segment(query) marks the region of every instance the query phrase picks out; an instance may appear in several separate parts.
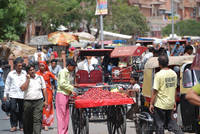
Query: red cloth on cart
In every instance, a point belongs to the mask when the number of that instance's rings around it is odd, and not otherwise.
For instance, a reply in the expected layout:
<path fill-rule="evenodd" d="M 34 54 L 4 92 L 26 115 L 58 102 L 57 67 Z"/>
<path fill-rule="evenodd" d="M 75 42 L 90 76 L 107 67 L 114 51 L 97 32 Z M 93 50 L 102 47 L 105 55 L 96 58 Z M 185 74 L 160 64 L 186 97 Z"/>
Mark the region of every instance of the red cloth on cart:
<path fill-rule="evenodd" d="M 96 100 L 88 99 L 79 99 L 75 100 L 75 107 L 78 108 L 85 108 L 96 107 L 103 106 L 118 105 L 131 104 L 135 103 L 132 98 L 123 98 L 121 99 L 100 99 Z"/>

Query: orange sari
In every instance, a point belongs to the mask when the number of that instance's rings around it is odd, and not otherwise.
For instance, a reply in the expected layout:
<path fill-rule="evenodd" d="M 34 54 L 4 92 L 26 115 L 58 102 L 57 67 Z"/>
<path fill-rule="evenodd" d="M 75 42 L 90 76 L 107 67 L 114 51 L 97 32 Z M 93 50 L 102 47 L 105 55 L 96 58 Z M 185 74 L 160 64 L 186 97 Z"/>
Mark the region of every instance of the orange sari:
<path fill-rule="evenodd" d="M 56 79 L 55 75 L 49 71 L 47 71 L 43 73 L 40 71 L 39 71 L 35 73 L 41 76 L 43 76 L 44 80 L 45 80 L 47 93 L 48 97 L 48 106 L 46 109 L 44 106 L 43 111 L 43 117 L 42 126 L 51 126 L 53 124 L 54 120 L 54 116 L 53 101 L 53 92 L 51 86 L 50 78 Z"/>

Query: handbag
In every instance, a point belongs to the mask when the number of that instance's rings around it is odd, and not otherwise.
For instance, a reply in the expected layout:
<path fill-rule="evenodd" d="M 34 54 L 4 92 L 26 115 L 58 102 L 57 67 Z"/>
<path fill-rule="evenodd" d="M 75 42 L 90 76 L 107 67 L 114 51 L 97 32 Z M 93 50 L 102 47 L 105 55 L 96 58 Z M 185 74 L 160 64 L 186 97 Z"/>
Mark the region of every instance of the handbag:
<path fill-rule="evenodd" d="M 11 108 L 10 100 L 5 100 L 7 101 L 2 101 L 1 109 L 5 112 L 8 113 L 6 112 L 10 112 Z"/>

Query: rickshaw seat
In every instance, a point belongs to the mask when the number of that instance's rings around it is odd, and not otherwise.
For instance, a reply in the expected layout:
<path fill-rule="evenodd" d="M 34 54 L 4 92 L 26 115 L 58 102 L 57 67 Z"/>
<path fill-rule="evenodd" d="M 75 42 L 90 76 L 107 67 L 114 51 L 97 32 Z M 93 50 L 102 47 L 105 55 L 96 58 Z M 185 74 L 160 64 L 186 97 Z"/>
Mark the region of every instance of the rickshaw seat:
<path fill-rule="evenodd" d="M 114 67 L 112 70 L 112 74 L 113 82 L 129 82 L 131 77 L 132 68 L 130 67 L 124 68 Z M 119 75 L 116 75 L 115 72 L 119 72 Z"/>
<path fill-rule="evenodd" d="M 85 70 L 78 70 L 76 74 L 76 82 L 79 84 L 85 83 L 89 83 L 89 75 L 87 71 Z"/>
<path fill-rule="evenodd" d="M 130 67 L 128 68 L 122 68 L 121 73 L 121 78 L 124 79 L 130 79 L 131 77 L 132 68 Z"/>
<path fill-rule="evenodd" d="M 90 73 L 90 83 L 102 83 L 103 82 L 102 75 L 102 71 L 98 70 L 92 70 Z"/>

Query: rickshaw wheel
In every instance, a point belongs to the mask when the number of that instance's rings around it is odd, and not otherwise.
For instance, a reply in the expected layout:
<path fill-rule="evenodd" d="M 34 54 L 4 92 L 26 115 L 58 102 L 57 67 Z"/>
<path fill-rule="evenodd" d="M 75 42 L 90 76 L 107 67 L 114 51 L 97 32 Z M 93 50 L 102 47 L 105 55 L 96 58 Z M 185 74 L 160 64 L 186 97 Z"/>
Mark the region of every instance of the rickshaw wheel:
<path fill-rule="evenodd" d="M 86 109 L 78 109 L 73 106 L 72 108 L 72 112 L 71 116 L 72 120 L 73 133 L 76 134 L 89 134 L 89 121 L 88 117 L 86 113 Z"/>
<path fill-rule="evenodd" d="M 107 109 L 107 125 L 109 134 L 125 134 L 126 132 L 126 112 L 124 106 L 120 106 L 122 105 L 118 106 L 109 106 Z"/>

